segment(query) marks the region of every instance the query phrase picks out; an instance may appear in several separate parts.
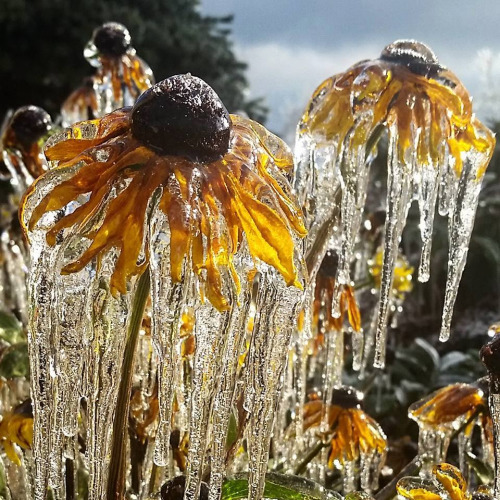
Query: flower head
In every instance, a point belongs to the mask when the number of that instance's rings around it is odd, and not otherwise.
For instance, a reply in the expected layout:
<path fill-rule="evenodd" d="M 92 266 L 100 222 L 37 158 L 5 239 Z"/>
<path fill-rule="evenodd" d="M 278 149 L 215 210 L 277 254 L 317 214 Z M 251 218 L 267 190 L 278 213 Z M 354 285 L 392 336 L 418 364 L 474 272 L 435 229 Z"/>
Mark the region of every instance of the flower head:
<path fill-rule="evenodd" d="M 384 456 L 387 445 L 387 441 L 383 431 L 378 423 L 361 409 L 362 396 L 354 388 L 343 387 L 333 390 L 332 404 L 327 407 L 329 429 L 331 434 L 328 438 L 331 446 L 328 463 L 329 467 L 333 468 L 336 463 L 341 465 L 347 462 L 357 461 L 361 455 L 371 456 L 375 454 Z M 304 405 L 304 430 L 319 427 L 321 423 L 324 410 L 324 403 L 319 400 L 312 400 Z"/>
<path fill-rule="evenodd" d="M 11 182 L 15 183 L 16 189 L 20 194 L 39 176 L 46 171 L 46 162 L 43 153 L 42 144 L 52 128 L 52 123 L 50 115 L 40 107 L 30 105 L 21 107 L 11 116 L 2 132 L 0 145 L 3 163 L 7 169 Z"/>
<path fill-rule="evenodd" d="M 118 108 L 133 105 L 138 96 L 150 87 L 154 82 L 152 71 L 146 63 L 136 55 L 136 51 L 132 46 L 130 34 L 126 27 L 118 23 L 108 22 L 94 30 L 92 37 L 85 48 L 84 55 L 91 65 L 97 68 L 95 75 L 84 82 L 82 86 L 71 94 L 64 103 L 62 107 L 63 124 L 68 125 L 80 120 L 97 118 Z"/>
<path fill-rule="evenodd" d="M 16 408 L 11 412 L 4 415 L 0 423 L 0 440 L 9 459 L 17 465 L 21 466 L 21 461 L 13 445 L 17 445 L 24 449 L 31 449 L 33 438 L 33 416 L 31 400 L 27 400 Z"/>
<path fill-rule="evenodd" d="M 453 159 L 455 170 L 460 174 L 462 167 L 462 152 L 473 149 L 491 156 L 494 140 L 490 132 L 473 116 L 471 99 L 463 85 L 454 74 L 439 63 L 437 58 L 430 48 L 423 44 L 412 40 L 399 40 L 385 47 L 378 59 L 359 62 L 343 73 L 334 76 L 324 82 L 316 91 L 311 100 L 310 107 L 303 119 L 301 126 L 321 134 L 325 140 L 337 139 L 340 144 L 349 133 L 355 146 L 366 143 L 376 127 L 397 125 L 399 140 L 398 144 L 400 161 L 411 162 L 414 154 L 407 154 L 417 138 L 416 156 L 419 164 L 439 164 L 444 161 L 445 145 Z M 483 174 L 487 164 L 486 160 L 479 175 Z M 415 138 L 415 130 L 419 132 Z"/>
<path fill-rule="evenodd" d="M 292 157 L 286 145 L 255 122 L 229 114 L 213 90 L 200 79 L 187 75 L 177 75 L 161 82 L 143 94 L 133 107 L 117 110 L 101 119 L 76 124 L 48 142 L 45 153 L 55 167 L 33 185 L 26 195 L 21 212 L 27 234 L 34 229 L 48 212 L 61 211 L 58 220 L 47 228 L 47 241 L 51 246 L 67 228 L 89 241 L 90 245 L 77 259 L 63 267 L 62 273 L 78 272 L 94 259 L 115 247 L 119 254 L 110 283 L 113 293 L 126 293 L 129 279 L 143 272 L 149 256 L 143 250 L 147 234 L 145 227 L 149 206 L 157 201 L 157 208 L 168 218 L 170 229 L 170 266 L 172 279 L 177 283 L 182 279 L 184 260 L 199 278 L 206 297 L 220 310 L 228 308 L 221 284 L 221 268 L 228 268 L 239 286 L 232 260 L 245 239 L 254 262 L 262 261 L 278 270 L 289 285 L 298 285 L 297 272 L 294 263 L 294 235 L 303 236 L 305 232 L 300 211 L 295 205 L 284 177 L 292 165 Z"/>
<path fill-rule="evenodd" d="M 487 406 L 483 392 L 480 388 L 466 384 L 453 384 L 438 390 L 423 399 L 412 404 L 409 409 L 409 413 L 411 418 L 425 425 L 436 427 L 456 427 L 457 420 L 466 421 L 475 414 L 485 410 Z"/>

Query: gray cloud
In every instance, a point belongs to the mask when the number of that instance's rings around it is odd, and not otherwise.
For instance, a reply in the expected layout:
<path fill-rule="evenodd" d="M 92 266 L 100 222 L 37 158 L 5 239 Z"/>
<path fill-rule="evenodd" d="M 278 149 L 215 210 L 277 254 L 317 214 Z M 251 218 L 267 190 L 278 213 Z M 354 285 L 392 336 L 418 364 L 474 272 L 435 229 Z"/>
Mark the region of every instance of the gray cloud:
<path fill-rule="evenodd" d="M 488 46 L 494 53 L 500 53 L 500 38 L 498 34 L 498 22 L 500 18 L 500 2 L 493 0 L 469 1 L 461 0 L 354 0 L 349 2 L 336 0 L 203 0 L 202 11 L 213 15 L 235 14 L 233 38 L 240 57 L 249 63 L 249 75 L 252 96 L 265 96 L 271 109 L 269 126 L 280 132 L 290 129 L 290 121 L 300 114 L 297 110 L 305 107 L 308 97 L 324 78 L 344 69 L 361 59 L 376 57 L 385 45 L 398 38 L 415 38 L 431 46 L 441 61 L 456 73 L 473 93 L 482 92 L 478 62 L 478 52 Z"/>

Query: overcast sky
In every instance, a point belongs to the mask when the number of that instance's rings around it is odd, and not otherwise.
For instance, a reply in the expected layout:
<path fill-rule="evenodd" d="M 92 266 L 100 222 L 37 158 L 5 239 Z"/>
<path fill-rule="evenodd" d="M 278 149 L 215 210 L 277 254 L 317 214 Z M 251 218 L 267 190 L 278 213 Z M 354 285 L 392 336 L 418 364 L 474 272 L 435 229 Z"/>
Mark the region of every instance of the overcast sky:
<path fill-rule="evenodd" d="M 238 57 L 249 64 L 248 76 L 251 96 L 264 96 L 270 110 L 268 126 L 276 132 L 288 135 L 315 88 L 326 78 L 345 69 L 359 60 L 377 57 L 385 45 L 397 39 L 412 38 L 428 44 L 434 51 L 441 62 L 455 72 L 482 105 L 477 115 L 484 118 L 486 105 L 485 91 L 492 86 L 486 84 L 485 61 L 491 60 L 494 76 L 500 77 L 500 0 L 252 0 L 202 0 L 202 12 L 212 15 L 234 14 L 233 37 Z"/>

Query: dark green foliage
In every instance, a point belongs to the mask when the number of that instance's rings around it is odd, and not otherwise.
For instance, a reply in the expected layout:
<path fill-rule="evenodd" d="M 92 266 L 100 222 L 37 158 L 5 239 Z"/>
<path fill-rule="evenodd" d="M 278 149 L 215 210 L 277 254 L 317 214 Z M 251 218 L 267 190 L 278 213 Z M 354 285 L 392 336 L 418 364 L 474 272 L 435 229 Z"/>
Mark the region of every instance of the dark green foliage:
<path fill-rule="evenodd" d="M 204 16 L 198 10 L 198 0 L 81 0 L 75 3 L 64 0 L 3 0 L 0 10 L 0 78 L 2 90 L 0 112 L 26 104 L 34 104 L 42 106 L 54 115 L 70 92 L 81 84 L 82 78 L 92 73 L 93 69 L 83 58 L 83 49 L 96 27 L 107 21 L 121 22 L 128 28 L 138 55 L 150 64 L 158 81 L 174 74 L 190 72 L 206 81 L 215 89 L 230 112 L 244 111 L 257 120 L 263 120 L 267 112 L 260 100 L 249 101 L 245 95 L 248 82 L 245 77 L 246 65 L 235 58 L 230 38 L 231 17 L 219 18 Z"/>

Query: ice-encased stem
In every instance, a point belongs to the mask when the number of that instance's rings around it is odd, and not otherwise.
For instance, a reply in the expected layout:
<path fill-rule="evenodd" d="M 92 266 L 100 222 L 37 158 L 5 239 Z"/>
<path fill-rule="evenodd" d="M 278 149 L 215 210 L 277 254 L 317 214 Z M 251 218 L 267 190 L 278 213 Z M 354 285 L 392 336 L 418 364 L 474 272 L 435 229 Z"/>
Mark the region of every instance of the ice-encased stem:
<path fill-rule="evenodd" d="M 256 313 L 249 357 L 249 367 L 245 398 L 245 406 L 250 415 L 247 438 L 249 461 L 249 500 L 260 500 L 263 495 L 272 429 L 282 388 L 282 375 L 287 359 L 291 336 L 295 329 L 298 311 L 301 301 L 301 293 L 293 287 L 287 287 L 281 277 L 276 276 L 271 269 L 261 275 L 256 302 Z"/>
<path fill-rule="evenodd" d="M 223 357 L 223 366 L 219 386 L 214 400 L 212 414 L 213 425 L 210 464 L 211 469 L 210 473 L 209 500 L 220 500 L 223 481 L 225 475 L 226 439 L 234 397 L 239 357 L 245 338 L 250 302 L 250 292 L 244 293 L 241 308 L 235 304 L 231 321 L 228 325 L 228 330 L 222 333 L 226 338 L 226 344 Z"/>
<path fill-rule="evenodd" d="M 111 455 L 107 489 L 109 498 L 122 498 L 124 493 L 126 474 L 126 444 L 129 415 L 134 359 L 140 327 L 141 327 L 146 303 L 150 290 L 150 277 L 149 272 L 147 268 L 140 278 L 137 286 L 132 308 L 124 356 L 119 390 L 113 427 L 113 436 L 111 448 Z"/>

